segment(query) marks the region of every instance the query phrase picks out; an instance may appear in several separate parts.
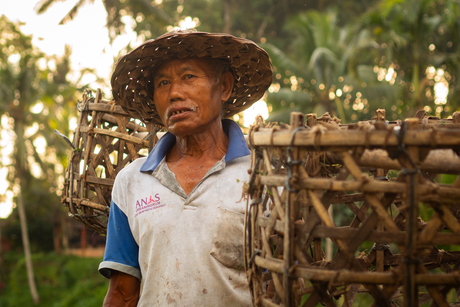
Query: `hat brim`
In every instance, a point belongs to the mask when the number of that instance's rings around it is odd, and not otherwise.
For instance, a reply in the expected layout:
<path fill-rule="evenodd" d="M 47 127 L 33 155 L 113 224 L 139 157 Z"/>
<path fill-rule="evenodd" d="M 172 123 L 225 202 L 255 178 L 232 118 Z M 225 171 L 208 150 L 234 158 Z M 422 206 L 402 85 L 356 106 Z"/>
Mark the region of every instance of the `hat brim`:
<path fill-rule="evenodd" d="M 163 125 L 155 107 L 153 99 L 152 73 L 157 65 L 171 59 L 202 58 L 220 59 L 227 63 L 233 72 L 235 79 L 233 91 L 229 100 L 224 103 L 223 108 L 224 117 L 230 117 L 246 109 L 261 98 L 272 82 L 273 69 L 268 55 L 265 51 L 252 41 L 227 34 L 199 32 L 169 32 L 153 40 L 147 41 L 118 60 L 111 78 L 112 92 L 115 103 L 121 106 L 128 114 L 145 122 Z"/>

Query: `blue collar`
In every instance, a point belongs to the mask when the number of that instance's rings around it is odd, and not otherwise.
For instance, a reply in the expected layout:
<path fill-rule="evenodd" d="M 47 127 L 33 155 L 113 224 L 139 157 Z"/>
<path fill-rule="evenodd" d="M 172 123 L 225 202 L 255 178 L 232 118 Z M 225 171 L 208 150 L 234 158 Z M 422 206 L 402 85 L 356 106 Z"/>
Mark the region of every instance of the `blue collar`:
<path fill-rule="evenodd" d="M 234 121 L 227 119 L 223 119 L 222 124 L 224 132 L 227 135 L 229 139 L 228 149 L 225 158 L 226 163 L 234 159 L 251 154 L 250 153 L 243 134 L 239 126 Z M 161 138 L 150 153 L 140 170 L 142 172 L 153 172 L 166 155 L 172 148 L 176 141 L 176 137 L 168 132 Z"/>

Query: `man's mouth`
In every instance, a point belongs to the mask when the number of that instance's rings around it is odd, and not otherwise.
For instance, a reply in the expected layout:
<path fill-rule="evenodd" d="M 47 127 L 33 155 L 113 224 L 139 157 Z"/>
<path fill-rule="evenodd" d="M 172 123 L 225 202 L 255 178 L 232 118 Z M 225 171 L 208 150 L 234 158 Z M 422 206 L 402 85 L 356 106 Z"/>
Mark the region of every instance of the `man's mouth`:
<path fill-rule="evenodd" d="M 170 115 L 176 115 L 187 111 L 189 110 L 180 110 L 178 111 L 171 112 L 173 113 Z"/>
<path fill-rule="evenodd" d="M 169 115 L 170 117 L 181 114 L 187 112 L 195 112 L 197 108 L 198 107 L 183 107 L 181 108 L 173 108 L 172 111 L 170 111 Z"/>

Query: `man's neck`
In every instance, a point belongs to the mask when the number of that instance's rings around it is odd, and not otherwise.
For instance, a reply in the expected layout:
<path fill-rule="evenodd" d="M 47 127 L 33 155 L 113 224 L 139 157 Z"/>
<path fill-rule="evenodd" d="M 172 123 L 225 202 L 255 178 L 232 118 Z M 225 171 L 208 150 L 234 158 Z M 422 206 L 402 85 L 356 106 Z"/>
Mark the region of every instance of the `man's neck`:
<path fill-rule="evenodd" d="M 188 196 L 193 189 L 212 167 L 226 155 L 229 141 L 223 130 L 222 124 L 219 120 L 219 125 L 207 130 L 203 133 L 197 133 L 183 137 L 176 137 L 176 143 L 166 157 L 166 161 L 169 169 L 174 173 L 178 182 L 182 187 Z"/>
<path fill-rule="evenodd" d="M 182 137 L 176 136 L 176 143 L 167 155 L 167 162 L 174 162 L 182 159 L 191 160 L 189 161 L 195 160 L 208 159 L 216 161 L 221 159 L 226 154 L 228 147 L 228 138 L 223 129 L 221 120 L 219 122 L 202 132 Z"/>

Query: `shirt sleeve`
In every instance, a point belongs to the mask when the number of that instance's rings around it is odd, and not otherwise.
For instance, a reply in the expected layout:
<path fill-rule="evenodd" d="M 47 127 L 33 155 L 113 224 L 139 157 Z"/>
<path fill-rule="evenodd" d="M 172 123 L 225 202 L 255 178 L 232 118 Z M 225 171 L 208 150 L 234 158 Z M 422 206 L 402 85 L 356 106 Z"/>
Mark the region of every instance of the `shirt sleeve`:
<path fill-rule="evenodd" d="M 138 259 L 139 251 L 139 247 L 134 238 L 130 229 L 127 216 L 123 213 L 117 205 L 112 200 L 111 204 L 107 232 L 107 237 L 104 257 L 103 260 L 99 266 L 99 272 L 107 278 L 111 278 L 111 270 L 119 271 L 133 276 L 141 280 L 141 274 Z"/>

